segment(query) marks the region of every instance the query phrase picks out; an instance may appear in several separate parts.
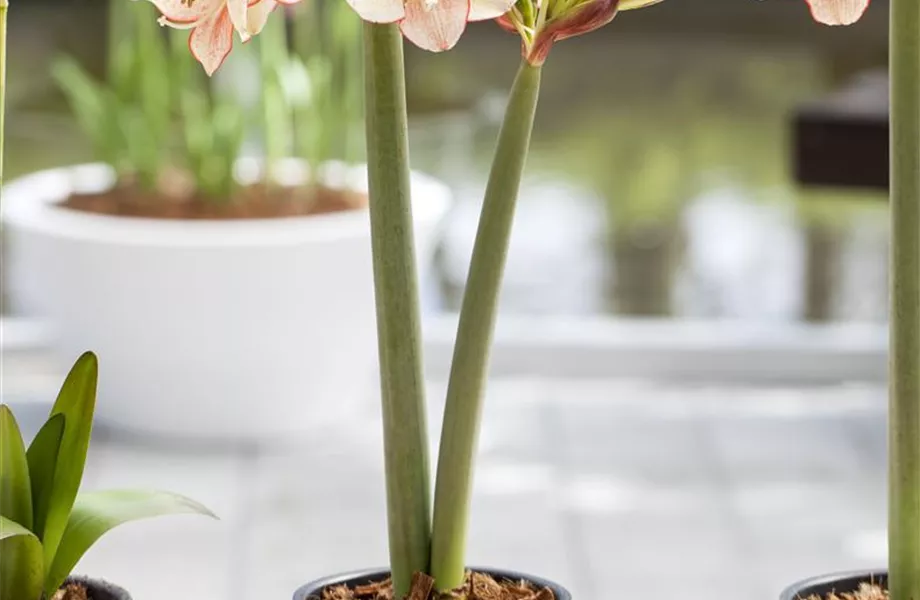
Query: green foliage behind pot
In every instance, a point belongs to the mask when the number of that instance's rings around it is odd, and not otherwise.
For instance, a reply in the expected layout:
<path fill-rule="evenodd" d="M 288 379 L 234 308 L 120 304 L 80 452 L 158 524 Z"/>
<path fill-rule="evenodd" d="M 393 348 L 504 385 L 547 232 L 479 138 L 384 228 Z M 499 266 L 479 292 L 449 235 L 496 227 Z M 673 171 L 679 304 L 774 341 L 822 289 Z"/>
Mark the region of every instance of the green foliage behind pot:
<path fill-rule="evenodd" d="M 190 174 L 194 196 L 216 202 L 228 202 L 236 190 L 235 166 L 246 150 L 244 142 L 255 141 L 267 166 L 265 179 L 271 181 L 276 162 L 294 155 L 316 166 L 331 160 L 355 161 L 361 157 L 362 109 L 360 21 L 341 1 L 311 2 L 284 8 L 284 15 L 270 20 L 258 38 L 232 55 L 240 67 L 254 71 L 239 80 L 210 81 L 187 50 L 187 31 L 166 31 L 157 22 L 157 11 L 151 3 L 112 0 L 109 7 L 109 58 L 105 82 L 96 79 L 72 57 L 60 57 L 51 72 L 67 98 L 81 130 L 91 143 L 97 159 L 114 167 L 121 181 L 132 181 L 148 192 L 157 190 L 165 176 L 178 169 Z M 254 106 L 243 97 L 256 88 L 260 99 Z"/>

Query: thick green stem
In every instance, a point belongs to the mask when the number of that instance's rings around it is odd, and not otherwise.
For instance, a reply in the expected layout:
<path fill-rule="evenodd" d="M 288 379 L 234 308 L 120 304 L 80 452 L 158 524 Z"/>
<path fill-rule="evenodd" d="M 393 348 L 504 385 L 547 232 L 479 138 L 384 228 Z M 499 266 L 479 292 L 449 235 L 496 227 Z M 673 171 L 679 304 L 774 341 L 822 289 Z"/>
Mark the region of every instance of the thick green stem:
<path fill-rule="evenodd" d="M 419 307 L 411 209 L 404 65 L 402 39 L 397 25 L 364 23 L 367 149 L 371 228 L 382 395 L 390 555 L 395 598 L 408 594 L 412 573 L 428 571 L 430 546 L 430 498 L 426 416 L 421 356 Z"/>
<path fill-rule="evenodd" d="M 539 92 L 541 69 L 523 62 L 512 89 L 492 166 L 481 214 L 462 306 L 449 381 L 440 448 L 436 483 L 432 546 L 432 574 L 439 590 L 453 589 L 462 584 L 465 573 L 465 550 L 474 461 L 492 338 L 505 263 L 518 193 L 528 151 Z"/>
<path fill-rule="evenodd" d="M 8 0 L 0 0 L 0 196 L 2 196 L 4 158 L 5 118 L 6 82 L 6 71 L 7 55 L 6 51 L 7 43 L 7 26 Z"/>
<path fill-rule="evenodd" d="M 891 0 L 890 27 L 891 125 L 891 298 L 889 448 L 889 587 L 892 600 L 920 600 L 920 0 Z"/>

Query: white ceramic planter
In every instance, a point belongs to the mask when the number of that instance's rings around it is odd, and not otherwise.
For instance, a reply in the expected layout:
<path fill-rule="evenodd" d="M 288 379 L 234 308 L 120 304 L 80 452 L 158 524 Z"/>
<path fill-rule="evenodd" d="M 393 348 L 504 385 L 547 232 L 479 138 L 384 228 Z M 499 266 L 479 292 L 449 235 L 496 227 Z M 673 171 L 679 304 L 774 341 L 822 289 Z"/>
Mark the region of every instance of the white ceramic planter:
<path fill-rule="evenodd" d="M 101 363 L 97 415 L 101 422 L 131 431 L 204 439 L 282 440 L 348 417 L 372 399 L 376 388 L 376 341 L 368 211 L 361 210 L 307 217 L 227 221 L 183 221 L 117 217 L 78 212 L 57 205 L 74 190 L 100 191 L 113 183 L 112 171 L 99 164 L 39 172 L 6 185 L 1 209 L 9 248 L 7 282 L 15 311 L 46 318 L 54 333 L 56 355 L 64 367 L 86 348 L 97 352 Z M 438 226 L 450 203 L 449 189 L 427 176 L 412 175 L 416 240 L 422 270 L 430 259 Z M 366 189 L 363 170 L 337 169 L 331 184 Z M 293 161 L 285 166 L 286 178 L 303 179 L 305 167 Z"/>

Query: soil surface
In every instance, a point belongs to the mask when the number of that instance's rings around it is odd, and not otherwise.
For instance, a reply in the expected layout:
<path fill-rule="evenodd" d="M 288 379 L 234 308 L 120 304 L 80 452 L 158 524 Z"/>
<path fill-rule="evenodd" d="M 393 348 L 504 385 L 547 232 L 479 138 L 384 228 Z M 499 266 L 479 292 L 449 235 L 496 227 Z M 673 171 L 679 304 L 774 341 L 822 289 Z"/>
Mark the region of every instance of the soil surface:
<path fill-rule="evenodd" d="M 51 600 L 93 600 L 88 594 L 87 590 L 83 585 L 75 583 L 71 583 L 62 587 L 52 596 Z"/>
<path fill-rule="evenodd" d="M 499 581 L 488 575 L 474 572 L 469 574 L 463 587 L 448 593 L 438 593 L 434 587 L 434 580 L 429 576 L 417 572 L 413 578 L 411 590 L 404 600 L 556 600 L 553 592 L 548 588 L 538 588 L 526 581 Z M 384 581 L 351 588 L 345 585 L 334 586 L 324 589 L 320 600 L 393 600 L 392 582 L 388 579 Z M 862 597 L 857 600 L 870 600 Z"/>
<path fill-rule="evenodd" d="M 60 204 L 71 209 L 108 215 L 168 219 L 219 220 L 275 218 L 321 214 L 362 208 L 367 205 L 367 195 L 362 193 L 319 186 L 289 187 L 258 184 L 238 188 L 234 197 L 228 200 L 217 200 L 166 188 L 152 192 L 128 183 L 121 183 L 112 189 L 99 194 L 74 194 Z"/>
<path fill-rule="evenodd" d="M 888 590 L 883 588 L 878 585 L 869 583 L 862 583 L 856 592 L 839 593 L 831 592 L 822 598 L 817 595 L 811 595 L 803 600 L 889 600 L 889 595 Z"/>

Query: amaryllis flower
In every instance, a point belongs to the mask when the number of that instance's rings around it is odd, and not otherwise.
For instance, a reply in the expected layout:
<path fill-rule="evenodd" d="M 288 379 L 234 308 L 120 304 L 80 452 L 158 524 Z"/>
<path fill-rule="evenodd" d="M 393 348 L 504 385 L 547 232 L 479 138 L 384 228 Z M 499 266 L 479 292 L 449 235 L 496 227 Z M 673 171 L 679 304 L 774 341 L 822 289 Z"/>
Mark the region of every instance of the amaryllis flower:
<path fill-rule="evenodd" d="M 457 43 L 465 29 L 467 22 L 494 19 L 506 13 L 514 4 L 516 0 L 347 0 L 364 21 L 380 23 L 391 23 L 398 22 L 403 35 L 419 47 L 434 52 L 449 50 Z"/>
<path fill-rule="evenodd" d="M 806 0 L 811 10 L 812 16 L 817 21 L 829 25 L 849 25 L 855 23 L 863 14 L 870 4 L 870 0 Z"/>
<path fill-rule="evenodd" d="M 590 32 L 607 24 L 621 11 L 646 7 L 664 0 L 518 0 L 511 9 L 497 19 L 497 23 L 508 31 L 519 34 L 522 40 L 522 54 L 531 65 L 542 65 L 555 42 Z M 816 21 L 830 25 L 848 25 L 857 21 L 868 7 L 870 0 L 806 0 Z"/>
<path fill-rule="evenodd" d="M 232 49 L 234 29 L 244 43 L 263 29 L 269 15 L 279 3 L 292 4 L 299 0 L 149 0 L 159 9 L 163 16 L 159 20 L 160 24 L 180 29 L 190 29 L 189 48 L 195 58 L 201 63 L 208 75 L 212 75 L 220 66 Z"/>

